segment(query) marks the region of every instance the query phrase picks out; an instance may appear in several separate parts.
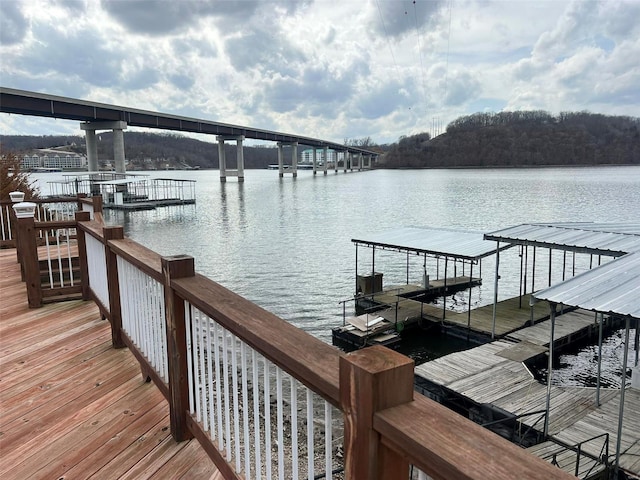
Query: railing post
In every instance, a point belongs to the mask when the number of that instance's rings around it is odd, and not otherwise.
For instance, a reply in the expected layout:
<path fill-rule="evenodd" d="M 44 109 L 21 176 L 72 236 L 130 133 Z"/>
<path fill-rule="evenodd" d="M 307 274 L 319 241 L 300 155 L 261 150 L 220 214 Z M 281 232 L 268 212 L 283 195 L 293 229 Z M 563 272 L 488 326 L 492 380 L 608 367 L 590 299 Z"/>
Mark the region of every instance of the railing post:
<path fill-rule="evenodd" d="M 101 195 L 95 195 L 91 197 L 93 204 L 93 219 L 103 223 L 103 199 Z"/>
<path fill-rule="evenodd" d="M 90 220 L 90 213 L 88 212 L 79 211 L 75 213 L 77 242 L 81 283 L 82 287 L 82 300 L 91 300 L 90 292 L 86 245 L 85 231 L 80 227 L 79 222 L 88 221 Z"/>
<path fill-rule="evenodd" d="M 407 460 L 381 443 L 380 435 L 373 429 L 373 419 L 376 412 L 413 401 L 414 362 L 408 357 L 382 346 L 372 346 L 341 357 L 339 365 L 340 371 L 340 400 L 345 419 L 344 437 L 345 453 L 345 478 L 362 480 L 407 479 L 409 474 L 409 466 Z"/>
<path fill-rule="evenodd" d="M 103 234 L 105 245 L 106 273 L 107 273 L 107 284 L 109 295 L 109 319 L 111 324 L 112 340 L 112 346 L 115 348 L 124 348 L 126 345 L 123 339 L 122 334 L 121 302 L 120 298 L 117 263 L 117 255 L 111 249 L 108 244 L 109 240 L 119 240 L 124 238 L 123 226 L 103 227 Z"/>
<path fill-rule="evenodd" d="M 42 292 L 37 247 L 37 236 L 34 217 L 16 218 L 17 230 L 18 234 L 17 239 L 21 262 L 20 262 L 24 280 L 26 284 L 27 292 L 28 304 L 30 308 L 38 308 L 42 306 Z"/>
<path fill-rule="evenodd" d="M 184 302 L 171 287 L 171 279 L 190 277 L 195 275 L 194 262 L 193 257 L 182 255 L 169 257 L 162 257 L 161 261 L 164 278 L 164 288 L 166 323 L 169 385 L 170 397 L 170 423 L 172 436 L 178 442 L 192 438 L 192 433 L 188 430 L 186 420 L 188 413 L 189 394 L 188 387 L 187 352 Z"/>
<path fill-rule="evenodd" d="M 85 193 L 76 193 L 76 198 L 78 199 L 77 204 L 77 211 L 83 211 L 83 202 L 80 200 L 87 197 L 87 194 Z"/>

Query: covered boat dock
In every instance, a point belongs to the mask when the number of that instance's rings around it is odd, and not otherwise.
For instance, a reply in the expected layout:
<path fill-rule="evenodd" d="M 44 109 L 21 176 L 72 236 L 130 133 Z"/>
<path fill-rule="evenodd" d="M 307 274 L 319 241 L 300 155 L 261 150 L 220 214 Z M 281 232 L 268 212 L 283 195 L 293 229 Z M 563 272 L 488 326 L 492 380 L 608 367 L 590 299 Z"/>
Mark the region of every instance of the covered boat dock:
<path fill-rule="evenodd" d="M 498 241 L 498 248 L 504 244 L 520 246 L 521 259 L 529 248 L 559 250 L 572 254 L 585 254 L 589 269 L 536 291 L 533 287 L 529 302 L 532 309 L 545 308 L 549 315 L 547 320 L 481 346 L 450 354 L 416 367 L 417 389 L 444 402 L 453 402 L 457 409 L 464 405 L 470 417 L 490 428 L 512 425 L 511 434 L 519 443 L 526 440 L 519 432 L 535 432 L 545 441 L 528 446 L 531 452 L 582 478 L 601 478 L 611 469 L 616 478 L 626 478 L 621 471 L 634 478 L 640 475 L 640 367 L 638 363 L 640 302 L 640 224 L 563 223 L 559 224 L 524 224 L 488 234 L 484 238 Z M 554 382 L 553 361 L 561 344 L 585 326 L 593 331 L 597 339 L 597 372 L 595 388 L 558 386 Z M 600 375 L 604 329 L 613 325 L 624 325 L 620 389 L 602 387 Z M 530 369 L 532 362 L 544 355 L 548 364 L 546 382 L 536 380 Z M 562 256 L 562 275 L 573 273 L 575 261 L 570 261 L 568 273 Z M 521 277 L 526 276 L 527 264 L 523 262 Z M 598 266 L 604 256 L 614 258 Z M 634 339 L 630 339 L 630 330 L 635 325 Z M 628 378 L 629 368 L 633 371 L 630 383 Z M 534 249 L 529 260 L 536 259 Z"/>
<path fill-rule="evenodd" d="M 466 331 L 467 336 L 472 332 L 486 331 L 486 327 L 472 320 L 471 290 L 481 284 L 481 259 L 496 253 L 495 242 L 485 240 L 482 232 L 438 228 L 404 227 L 395 230 L 351 239 L 356 248 L 356 281 L 354 298 L 357 316 L 344 318 L 343 327 L 333 328 L 333 342 L 346 348 L 357 348 L 373 343 L 393 344 L 399 341 L 401 332 L 410 327 L 439 325 Z M 376 253 L 381 251 L 396 252 L 405 258 L 406 283 L 383 287 L 383 273 L 376 271 Z M 463 312 L 455 311 L 447 301 L 447 297 L 464 290 L 469 290 L 467 309 Z M 371 270 L 365 274 L 358 274 L 359 251 L 364 247 L 371 249 Z M 417 258 L 422 261 L 420 272 L 421 282 L 412 283 L 411 278 L 411 266 Z M 432 303 L 437 300 L 443 305 L 437 306 Z M 502 250 L 510 246 L 503 245 Z"/>

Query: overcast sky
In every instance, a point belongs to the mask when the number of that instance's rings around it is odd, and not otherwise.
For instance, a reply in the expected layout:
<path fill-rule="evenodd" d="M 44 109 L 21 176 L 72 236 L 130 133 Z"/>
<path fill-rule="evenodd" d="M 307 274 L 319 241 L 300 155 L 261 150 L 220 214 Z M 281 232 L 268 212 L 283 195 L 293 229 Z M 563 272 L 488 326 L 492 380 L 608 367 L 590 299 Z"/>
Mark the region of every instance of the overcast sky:
<path fill-rule="evenodd" d="M 256 1 L 60 0 L 56 1 L 0 0 L 0 82 L 2 86 L 311 136 L 342 143 L 343 139 L 370 137 L 375 143 L 391 143 L 403 135 L 434 131 L 436 122 L 442 130 L 453 119 L 473 112 L 530 109 L 553 112 L 586 110 L 600 114 L 640 116 L 640 0 L 610 1 L 513 0 L 495 1 L 356 0 Z M 77 122 L 0 114 L 1 134 L 81 134 Z"/>

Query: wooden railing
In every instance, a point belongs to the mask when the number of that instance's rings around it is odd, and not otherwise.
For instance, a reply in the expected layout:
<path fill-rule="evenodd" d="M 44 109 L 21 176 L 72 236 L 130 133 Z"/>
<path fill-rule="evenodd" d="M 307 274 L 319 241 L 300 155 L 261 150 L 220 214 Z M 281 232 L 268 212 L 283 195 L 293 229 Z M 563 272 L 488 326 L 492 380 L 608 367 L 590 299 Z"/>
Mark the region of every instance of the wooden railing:
<path fill-rule="evenodd" d="M 332 478 L 337 470 L 347 479 L 408 479 L 412 470 L 414 478 L 453 479 L 561 479 L 574 478 L 478 425 L 413 391 L 413 361 L 398 353 L 377 345 L 346 355 L 196 272 L 193 258 L 185 256 L 164 257 L 123 236 L 122 227 L 106 227 L 83 212 L 77 212 L 76 228 L 84 297 L 93 298 L 111 325 L 113 347 L 128 347 L 140 363 L 144 379 L 153 381 L 169 402 L 171 431 L 178 442 L 195 436 L 226 478 Z M 18 220 L 20 236 L 30 234 L 35 239 L 35 231 L 28 232 Z M 35 268 L 33 262 L 24 257 L 25 268 Z M 32 255 L 34 251 L 23 248 L 22 255 Z"/>
<path fill-rule="evenodd" d="M 17 259 L 21 266 L 22 279 L 26 282 L 30 307 L 39 307 L 44 303 L 83 297 L 83 275 L 78 256 L 77 227 L 75 216 L 79 214 L 81 218 L 87 220 L 92 217 L 102 222 L 102 203 L 100 197 L 87 198 L 81 196 L 73 198 L 66 197 L 28 200 L 35 205 L 34 217 L 17 220 L 12 207 L 7 222 L 7 231 L 11 230 L 11 237 L 7 243 L 16 245 Z"/>

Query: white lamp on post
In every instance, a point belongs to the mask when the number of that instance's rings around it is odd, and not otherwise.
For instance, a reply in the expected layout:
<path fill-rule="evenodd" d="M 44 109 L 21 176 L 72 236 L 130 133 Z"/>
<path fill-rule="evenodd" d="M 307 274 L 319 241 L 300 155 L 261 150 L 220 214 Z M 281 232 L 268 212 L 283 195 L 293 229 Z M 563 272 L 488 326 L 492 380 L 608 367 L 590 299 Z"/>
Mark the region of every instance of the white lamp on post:
<path fill-rule="evenodd" d="M 10 198 L 13 203 L 19 203 L 24 201 L 25 193 L 23 192 L 18 191 L 14 191 L 9 193 Z"/>
<path fill-rule="evenodd" d="M 35 214 L 36 204 L 32 202 L 21 202 L 13 204 L 13 209 L 17 218 L 33 218 Z"/>

